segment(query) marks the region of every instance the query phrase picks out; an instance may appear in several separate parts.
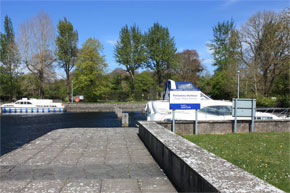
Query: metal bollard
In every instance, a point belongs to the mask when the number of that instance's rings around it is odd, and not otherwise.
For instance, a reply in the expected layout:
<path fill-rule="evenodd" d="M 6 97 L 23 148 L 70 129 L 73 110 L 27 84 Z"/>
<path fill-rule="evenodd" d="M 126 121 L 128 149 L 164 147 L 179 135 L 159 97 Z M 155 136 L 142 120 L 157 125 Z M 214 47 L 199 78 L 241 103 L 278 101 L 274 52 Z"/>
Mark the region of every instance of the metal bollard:
<path fill-rule="evenodd" d="M 129 125 L 129 114 L 127 113 L 122 113 L 122 127 L 128 127 Z"/>

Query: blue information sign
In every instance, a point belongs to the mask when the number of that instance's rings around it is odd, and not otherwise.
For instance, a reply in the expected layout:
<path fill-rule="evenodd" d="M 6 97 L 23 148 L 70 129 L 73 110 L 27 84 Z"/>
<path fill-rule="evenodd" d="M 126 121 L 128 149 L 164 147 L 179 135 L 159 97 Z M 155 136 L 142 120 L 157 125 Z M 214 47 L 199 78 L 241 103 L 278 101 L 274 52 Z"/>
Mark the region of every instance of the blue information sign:
<path fill-rule="evenodd" d="M 170 109 L 174 109 L 185 110 L 200 109 L 200 104 L 170 104 Z"/>
<path fill-rule="evenodd" d="M 189 110 L 200 109 L 200 102 L 199 104 L 200 96 L 200 91 L 192 91 L 184 90 L 186 91 L 175 90 L 171 90 L 170 95 L 170 109 L 175 110 Z"/>

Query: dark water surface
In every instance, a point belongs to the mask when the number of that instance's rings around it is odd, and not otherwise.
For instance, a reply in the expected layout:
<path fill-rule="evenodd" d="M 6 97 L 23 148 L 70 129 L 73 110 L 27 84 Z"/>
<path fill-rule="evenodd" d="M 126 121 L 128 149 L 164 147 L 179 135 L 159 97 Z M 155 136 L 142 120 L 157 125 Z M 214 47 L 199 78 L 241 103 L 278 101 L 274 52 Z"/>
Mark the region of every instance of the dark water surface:
<path fill-rule="evenodd" d="M 121 127 L 121 120 L 118 120 L 116 115 L 112 112 L 113 113 L 72 113 L 50 114 L 38 114 L 28 115 L 30 114 L 22 115 L 4 115 L 0 116 L 0 121 L 1 125 L 0 130 L 1 133 L 0 138 L 0 155 L 5 154 L 49 132 L 56 129 L 65 128 L 92 127 Z M 146 120 L 145 116 L 141 113 L 129 113 L 129 120 L 130 118 L 129 127 L 135 127 L 138 120 Z"/>

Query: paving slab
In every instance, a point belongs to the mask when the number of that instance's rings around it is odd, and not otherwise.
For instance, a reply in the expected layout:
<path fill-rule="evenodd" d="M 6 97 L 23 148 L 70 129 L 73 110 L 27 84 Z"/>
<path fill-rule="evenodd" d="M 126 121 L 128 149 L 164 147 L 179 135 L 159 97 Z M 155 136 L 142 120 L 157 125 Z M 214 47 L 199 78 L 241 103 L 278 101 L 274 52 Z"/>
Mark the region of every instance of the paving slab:
<path fill-rule="evenodd" d="M 69 128 L 67 129 L 60 129 L 52 131 L 41 137 L 15 150 L 0 157 L 0 193 L 19 192 L 60 192 L 64 193 L 93 192 L 95 193 L 114 192 L 177 192 L 153 158 L 137 135 L 138 128 Z"/>

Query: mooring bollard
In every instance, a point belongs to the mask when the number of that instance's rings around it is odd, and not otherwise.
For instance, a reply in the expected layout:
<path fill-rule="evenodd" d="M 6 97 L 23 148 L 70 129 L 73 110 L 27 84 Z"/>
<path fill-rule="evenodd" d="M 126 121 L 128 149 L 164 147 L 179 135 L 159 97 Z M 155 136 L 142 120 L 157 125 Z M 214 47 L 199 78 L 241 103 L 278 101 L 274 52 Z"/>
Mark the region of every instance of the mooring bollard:
<path fill-rule="evenodd" d="M 122 127 L 128 127 L 129 125 L 129 114 L 127 113 L 122 113 Z"/>

